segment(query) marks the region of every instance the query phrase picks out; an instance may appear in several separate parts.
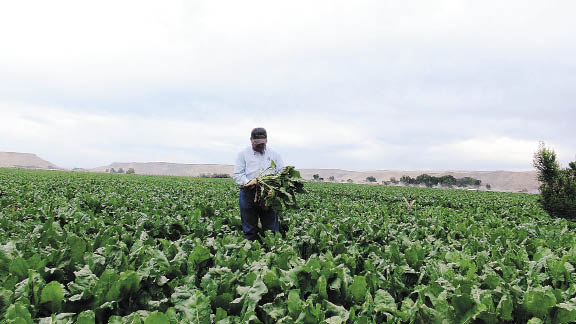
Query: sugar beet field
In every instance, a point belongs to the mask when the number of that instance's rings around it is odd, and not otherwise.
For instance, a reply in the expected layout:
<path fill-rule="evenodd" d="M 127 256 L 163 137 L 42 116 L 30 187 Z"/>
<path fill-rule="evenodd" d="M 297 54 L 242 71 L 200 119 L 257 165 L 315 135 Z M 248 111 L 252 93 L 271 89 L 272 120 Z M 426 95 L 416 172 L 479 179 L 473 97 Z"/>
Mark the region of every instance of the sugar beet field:
<path fill-rule="evenodd" d="M 285 211 L 282 217 L 282 235 L 268 235 L 260 242 L 249 242 L 242 238 L 238 205 L 238 190 L 231 179 L 214 179 L 58 172 L 0 169 L 0 323 L 395 323 L 576 323 L 576 226 L 569 221 L 550 218 L 538 205 L 536 195 L 345 184 L 306 183 L 308 194 L 298 195 L 299 209 Z M 403 197 L 417 200 L 411 211 L 407 209 Z"/>

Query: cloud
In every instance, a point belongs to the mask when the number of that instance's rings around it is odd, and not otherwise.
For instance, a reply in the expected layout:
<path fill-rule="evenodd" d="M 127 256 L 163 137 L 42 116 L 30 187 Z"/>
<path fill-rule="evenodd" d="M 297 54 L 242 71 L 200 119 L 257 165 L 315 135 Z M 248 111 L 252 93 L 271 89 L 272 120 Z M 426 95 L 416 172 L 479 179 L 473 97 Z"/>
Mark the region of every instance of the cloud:
<path fill-rule="evenodd" d="M 480 162 L 486 162 L 491 164 L 514 165 L 523 169 L 532 169 L 531 163 L 534 154 L 538 149 L 539 141 L 534 141 L 508 137 L 504 136 L 483 136 L 450 143 L 432 146 L 428 150 L 430 154 L 437 155 L 441 155 L 448 159 L 453 159 L 466 165 L 467 161 Z M 570 150 L 564 147 L 557 147 L 558 157 L 562 160 L 566 160 L 569 158 L 566 153 Z"/>
<path fill-rule="evenodd" d="M 4 140 L 0 143 L 6 150 L 19 151 L 24 150 L 49 156 L 59 156 L 55 163 L 73 164 L 77 166 L 76 161 L 87 162 L 86 155 L 90 157 L 90 167 L 125 159 L 141 161 L 158 158 L 164 153 L 163 159 L 182 162 L 186 160 L 202 160 L 197 151 L 209 149 L 215 151 L 227 150 L 234 147 L 222 134 L 224 126 L 209 125 L 191 120 L 180 120 L 176 118 L 161 120 L 129 114 L 93 113 L 78 112 L 57 107 L 35 106 L 31 105 L 0 103 L 0 111 L 3 117 L 0 121 L 0 137 Z"/>
<path fill-rule="evenodd" d="M 533 153 L 537 150 L 538 140 L 499 134 L 483 135 L 474 131 L 457 136 L 453 132 L 436 134 L 434 130 L 426 128 L 427 119 L 418 120 L 418 125 L 412 120 L 389 120 L 394 127 L 387 127 L 377 123 L 366 123 L 366 118 L 354 120 L 340 115 L 329 116 L 314 113 L 293 115 L 287 112 L 270 115 L 250 116 L 240 113 L 215 114 L 208 118 L 195 117 L 194 113 L 178 116 L 142 115 L 135 113 L 88 112 L 59 107 L 0 102 L 0 150 L 32 152 L 65 167 L 95 167 L 117 161 L 130 162 L 161 161 L 187 163 L 218 163 L 231 164 L 237 152 L 248 145 L 249 132 L 255 126 L 265 126 L 268 130 L 270 147 L 282 152 L 289 152 L 290 159 L 303 167 L 362 169 L 530 169 Z M 549 142 L 563 162 L 572 158 L 570 147 L 556 142 Z M 452 128 L 450 121 L 439 128 Z"/>
<path fill-rule="evenodd" d="M 283 88 L 288 84 L 327 82 L 339 77 L 355 76 L 348 67 L 363 62 L 372 70 L 402 74 L 407 68 L 422 72 L 444 60 L 443 70 L 461 69 L 464 64 L 481 66 L 483 62 L 476 60 L 478 53 L 485 57 L 517 61 L 532 57 L 564 56 L 561 61 L 571 61 L 569 51 L 575 50 L 576 36 L 569 31 L 576 29 L 576 24 L 570 15 L 576 5 L 569 1 L 457 1 L 451 0 L 406 2 L 363 0 L 354 2 L 344 1 L 307 1 L 273 2 L 261 0 L 244 1 L 140 1 L 132 0 L 119 2 L 106 0 L 90 3 L 67 0 L 56 0 L 49 3 L 44 1 L 6 2 L 0 4 L 0 35 L 3 40 L 3 50 L 0 54 L 0 71 L 5 82 L 19 83 L 40 88 L 63 89 L 73 88 L 84 92 L 122 89 L 154 85 L 191 85 L 205 89 L 220 86 L 246 90 Z"/>
<path fill-rule="evenodd" d="M 184 118 L 173 117 L 141 116 L 136 114 L 101 112 L 83 112 L 52 106 L 45 106 L 0 102 L 0 111 L 3 117 L 0 121 L 0 149 L 15 151 L 25 150 L 49 156 L 63 155 L 67 158 L 59 158 L 68 165 L 73 161 L 86 161 L 81 155 L 88 155 L 92 160 L 89 166 L 95 166 L 119 160 L 147 161 L 160 158 L 170 162 L 207 163 L 226 163 L 226 161 L 212 161 L 213 156 L 232 155 L 249 144 L 249 133 L 252 128 L 259 125 L 266 126 L 269 132 L 271 146 L 289 149 L 294 148 L 322 149 L 331 150 L 336 146 L 354 147 L 357 143 L 366 143 L 367 134 L 354 125 L 349 125 L 327 119 L 318 124 L 316 118 L 304 120 L 300 117 L 293 117 L 280 115 L 265 117 L 247 117 L 233 113 L 210 119 L 194 118 L 192 113 Z"/>

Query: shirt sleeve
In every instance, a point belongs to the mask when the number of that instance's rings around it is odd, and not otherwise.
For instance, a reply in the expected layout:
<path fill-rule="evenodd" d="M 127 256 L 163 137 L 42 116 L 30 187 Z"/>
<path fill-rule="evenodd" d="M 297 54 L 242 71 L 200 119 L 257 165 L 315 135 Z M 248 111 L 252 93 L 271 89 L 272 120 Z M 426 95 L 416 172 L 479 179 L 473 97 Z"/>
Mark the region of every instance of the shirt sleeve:
<path fill-rule="evenodd" d="M 238 155 L 235 162 L 233 178 L 236 183 L 241 186 L 245 185 L 248 181 L 246 173 L 246 163 L 243 152 L 242 152 L 238 154 Z"/>
<path fill-rule="evenodd" d="M 275 171 L 277 173 L 281 172 L 282 170 L 285 166 L 284 162 L 281 156 L 277 153 L 275 153 L 274 161 L 276 166 Z"/>

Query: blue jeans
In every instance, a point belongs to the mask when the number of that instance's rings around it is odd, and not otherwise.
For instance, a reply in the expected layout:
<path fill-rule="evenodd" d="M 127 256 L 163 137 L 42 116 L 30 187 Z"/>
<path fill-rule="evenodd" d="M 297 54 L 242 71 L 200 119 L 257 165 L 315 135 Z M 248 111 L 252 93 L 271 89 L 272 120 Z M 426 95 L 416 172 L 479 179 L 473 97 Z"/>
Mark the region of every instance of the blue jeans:
<path fill-rule="evenodd" d="M 271 210 L 265 210 L 255 203 L 254 200 L 255 190 L 251 189 L 240 189 L 239 202 L 242 224 L 242 228 L 244 233 L 244 237 L 249 240 L 256 240 L 260 231 L 258 225 L 258 221 L 260 221 L 262 225 L 262 230 L 279 231 L 278 215 Z"/>

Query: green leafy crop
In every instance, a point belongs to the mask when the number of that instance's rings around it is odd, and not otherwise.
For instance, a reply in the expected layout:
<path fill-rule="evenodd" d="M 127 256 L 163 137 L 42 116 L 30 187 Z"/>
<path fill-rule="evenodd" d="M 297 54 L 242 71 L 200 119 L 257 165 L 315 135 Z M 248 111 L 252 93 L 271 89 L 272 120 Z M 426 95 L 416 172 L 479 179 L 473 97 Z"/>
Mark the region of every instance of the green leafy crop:
<path fill-rule="evenodd" d="M 301 182 L 296 171 L 288 167 L 283 175 L 265 175 L 274 192 L 291 184 L 309 193 L 298 196 L 298 209 L 284 209 L 283 216 L 288 228 L 283 235 L 265 235 L 257 243 L 243 239 L 236 184 L 230 179 L 82 173 L 0 169 L 0 324 L 17 323 L 143 324 L 214 323 L 348 323 L 576 323 L 576 226 L 568 219 L 550 217 L 538 204 L 538 195 L 329 183 Z M 403 196 L 417 201 L 408 210 Z"/>

